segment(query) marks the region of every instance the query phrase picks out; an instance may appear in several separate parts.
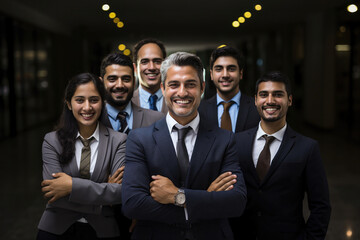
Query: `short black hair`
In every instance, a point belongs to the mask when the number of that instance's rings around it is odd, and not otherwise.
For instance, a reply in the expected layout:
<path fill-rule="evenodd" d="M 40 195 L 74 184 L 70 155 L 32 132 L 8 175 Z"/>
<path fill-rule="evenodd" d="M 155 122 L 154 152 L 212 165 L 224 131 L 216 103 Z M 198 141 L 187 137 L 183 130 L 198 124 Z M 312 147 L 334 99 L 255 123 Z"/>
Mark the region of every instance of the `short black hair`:
<path fill-rule="evenodd" d="M 215 61 L 216 61 L 217 58 L 224 56 L 229 56 L 235 58 L 238 64 L 240 70 L 242 70 L 244 67 L 244 60 L 242 56 L 239 51 L 234 48 L 229 46 L 224 46 L 226 47 L 221 47 L 214 50 L 211 55 L 210 60 L 210 69 L 212 69 Z"/>
<path fill-rule="evenodd" d="M 292 95 L 291 87 L 290 82 L 288 76 L 283 73 L 279 71 L 273 71 L 266 73 L 259 78 L 256 83 L 255 90 L 255 95 L 257 95 L 258 91 L 258 87 L 261 82 L 269 82 L 267 81 L 276 82 L 284 83 L 286 91 L 288 95 L 288 96 Z"/>
<path fill-rule="evenodd" d="M 134 67 L 130 57 L 126 56 L 121 53 L 115 52 L 117 53 L 112 53 L 107 55 L 102 61 L 100 69 L 100 74 L 102 78 L 103 78 L 106 72 L 106 68 L 107 66 L 115 64 L 123 66 L 128 66 L 131 68 L 133 77 L 134 77 Z"/>
<path fill-rule="evenodd" d="M 163 57 L 164 60 L 166 57 L 166 50 L 164 44 L 160 41 L 156 39 L 152 38 L 147 38 L 142 40 L 141 40 L 135 44 L 134 48 L 134 52 L 133 59 L 135 64 L 137 63 L 138 57 L 138 53 L 141 47 L 146 44 L 150 43 L 154 43 L 154 44 L 158 45 L 161 50 Z"/>

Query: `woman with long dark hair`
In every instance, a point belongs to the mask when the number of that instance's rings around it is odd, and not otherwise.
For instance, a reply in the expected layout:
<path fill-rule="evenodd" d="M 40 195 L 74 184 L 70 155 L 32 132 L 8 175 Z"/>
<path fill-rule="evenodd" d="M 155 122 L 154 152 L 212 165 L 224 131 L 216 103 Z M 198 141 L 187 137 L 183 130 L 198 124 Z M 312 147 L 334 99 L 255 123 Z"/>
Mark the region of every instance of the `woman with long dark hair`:
<path fill-rule="evenodd" d="M 121 203 L 121 184 L 115 183 L 108 183 L 109 176 L 120 175 L 118 169 L 124 164 L 126 135 L 106 127 L 99 121 L 104 105 L 104 86 L 98 77 L 89 73 L 83 73 L 72 78 L 66 87 L 64 108 L 57 130 L 45 135 L 42 149 L 43 163 L 43 176 L 42 189 L 44 196 L 49 200 L 38 227 L 39 229 L 37 239 L 117 239 L 120 235 L 111 205 Z M 121 182 L 118 178 L 110 182 Z"/>

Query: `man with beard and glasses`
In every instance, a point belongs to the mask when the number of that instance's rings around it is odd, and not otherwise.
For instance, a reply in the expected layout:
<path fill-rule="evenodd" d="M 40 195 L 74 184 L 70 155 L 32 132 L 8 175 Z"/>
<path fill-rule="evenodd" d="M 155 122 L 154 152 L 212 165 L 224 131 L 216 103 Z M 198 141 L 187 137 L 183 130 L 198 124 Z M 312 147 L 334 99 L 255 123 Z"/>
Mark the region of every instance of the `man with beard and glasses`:
<path fill-rule="evenodd" d="M 134 130 L 128 135 L 125 161 L 126 167 L 122 189 L 123 198 L 122 202 L 124 215 L 138 220 L 133 233 L 133 239 L 166 239 L 215 240 L 234 239 L 227 218 L 241 215 L 246 203 L 246 191 L 244 182 L 236 153 L 237 151 L 233 133 L 219 128 L 208 128 L 206 124 L 207 119 L 200 118 L 197 110 L 204 89 L 203 72 L 203 66 L 199 58 L 192 54 L 179 52 L 171 55 L 164 60 L 161 67 L 162 82 L 161 87 L 167 106 L 169 110 L 165 118 L 146 128 Z"/>
<path fill-rule="evenodd" d="M 238 157 L 243 171 L 248 193 L 248 201 L 244 213 L 233 226 L 235 239 L 259 240 L 298 239 L 325 239 L 331 211 L 327 179 L 320 154 L 318 143 L 314 140 L 297 133 L 287 124 L 286 119 L 287 112 L 293 101 L 288 77 L 279 72 L 271 72 L 261 77 L 256 83 L 255 104 L 260 115 L 261 119 L 258 127 L 236 134 L 236 139 L 238 147 Z M 303 214 L 303 202 L 305 194 L 307 198 L 307 203 L 310 214 L 305 221 Z"/>
<path fill-rule="evenodd" d="M 135 104 L 144 108 L 163 112 L 165 115 L 167 112 L 167 107 L 164 100 L 160 87 L 161 80 L 160 69 L 162 62 L 166 56 L 166 51 L 163 43 L 158 40 L 150 38 L 142 40 L 135 44 L 134 51 L 134 60 L 135 70 L 139 83 L 139 87 L 134 92 L 132 100 Z"/>
<path fill-rule="evenodd" d="M 100 70 L 101 78 L 104 84 L 106 91 L 105 99 L 106 101 L 106 106 L 101 117 L 101 121 L 105 125 L 114 129 L 114 130 L 128 134 L 133 129 L 149 126 L 156 121 L 164 117 L 163 113 L 142 108 L 132 103 L 131 100 L 133 93 L 135 84 L 134 71 L 134 67 L 130 58 L 120 53 L 113 53 L 106 56 L 102 61 Z M 129 231 L 131 222 L 121 214 L 121 206 L 115 206 L 121 237 L 121 239 L 130 239 Z M 114 175 L 109 178 L 109 182 L 114 182 L 121 183 L 124 169 L 122 166 Z"/>
<path fill-rule="evenodd" d="M 210 98 L 202 101 L 199 108 L 199 113 L 205 117 L 208 121 L 208 124 L 213 127 L 220 127 L 235 132 L 240 132 L 257 126 L 260 119 L 253 102 L 253 98 L 244 94 L 240 90 L 239 83 L 243 76 L 243 60 L 239 52 L 235 49 L 228 46 L 215 49 L 212 53 L 210 59 L 210 75 L 212 80 L 216 87 L 217 94 Z"/>

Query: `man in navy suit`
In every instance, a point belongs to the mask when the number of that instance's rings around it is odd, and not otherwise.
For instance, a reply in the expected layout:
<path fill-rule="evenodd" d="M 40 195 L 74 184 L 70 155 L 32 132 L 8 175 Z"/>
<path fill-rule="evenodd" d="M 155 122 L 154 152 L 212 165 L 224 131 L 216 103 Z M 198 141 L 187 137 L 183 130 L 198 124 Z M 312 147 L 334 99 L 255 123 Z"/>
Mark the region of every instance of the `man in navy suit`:
<path fill-rule="evenodd" d="M 280 72 L 270 72 L 259 79 L 256 84 L 255 104 L 261 118 L 260 124 L 255 128 L 236 134 L 237 145 L 239 146 L 239 157 L 248 192 L 248 202 L 243 215 L 233 227 L 235 239 L 277 239 L 324 239 L 326 234 L 331 212 L 327 179 L 323 166 L 318 143 L 314 140 L 299 134 L 290 128 L 286 121 L 286 116 L 288 109 L 292 104 L 292 96 L 288 78 Z M 306 193 L 310 214 L 306 221 L 303 215 L 303 200 Z"/>
<path fill-rule="evenodd" d="M 175 239 L 233 239 L 233 235 L 228 222 L 227 218 L 241 215 L 246 203 L 246 191 L 242 173 L 240 169 L 233 133 L 219 128 L 212 129 L 203 123 L 207 120 L 201 119 L 197 111 L 204 88 L 202 63 L 198 57 L 190 53 L 179 52 L 171 55 L 162 63 L 161 70 L 162 80 L 161 87 L 169 112 L 165 118 L 146 128 L 132 130 L 128 136 L 126 154 L 126 169 L 124 174 L 122 194 L 123 212 L 127 216 L 138 220 L 131 239 Z M 226 182 L 231 183 L 223 188 L 213 188 L 217 183 L 218 175 L 234 176 L 237 178 Z M 184 138 L 180 137 L 184 130 L 188 131 Z"/>
<path fill-rule="evenodd" d="M 240 91 L 239 84 L 243 77 L 243 60 L 239 52 L 235 49 L 226 45 L 225 47 L 218 48 L 213 51 L 210 58 L 210 71 L 211 79 L 215 84 L 217 93 L 216 95 L 206 100 L 202 100 L 199 109 L 199 113 L 206 118 L 210 126 L 214 127 L 218 126 L 227 129 L 221 120 L 224 120 L 223 114 L 227 114 L 224 103 L 232 103 L 228 110 L 231 121 L 231 128 L 228 129 L 234 132 L 240 132 L 255 127 L 260 120 L 259 115 L 255 107 L 253 98 L 244 94 Z"/>

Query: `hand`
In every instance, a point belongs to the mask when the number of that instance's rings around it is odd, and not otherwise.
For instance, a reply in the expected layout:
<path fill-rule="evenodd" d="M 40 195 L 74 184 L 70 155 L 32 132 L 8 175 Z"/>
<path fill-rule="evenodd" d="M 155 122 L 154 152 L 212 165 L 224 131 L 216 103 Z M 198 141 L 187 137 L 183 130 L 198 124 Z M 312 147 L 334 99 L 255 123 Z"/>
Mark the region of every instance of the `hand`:
<path fill-rule="evenodd" d="M 137 223 L 137 220 L 136 219 L 132 219 L 132 222 L 129 228 L 129 232 L 132 233 Z"/>
<path fill-rule="evenodd" d="M 175 196 L 178 191 L 178 188 L 173 184 L 171 180 L 167 178 L 160 175 L 154 175 L 156 176 L 152 176 L 153 181 L 150 184 L 150 193 L 153 199 L 158 202 L 164 204 L 170 204 L 170 203 L 174 204 L 175 202 Z"/>
<path fill-rule="evenodd" d="M 237 183 L 236 182 L 236 175 L 231 173 L 232 172 L 226 172 L 222 174 L 213 181 L 207 190 L 208 192 L 217 191 L 227 191 L 233 189 L 233 184 Z"/>
<path fill-rule="evenodd" d="M 121 184 L 123 179 L 124 170 L 125 166 L 123 166 L 116 170 L 116 171 L 111 177 L 111 174 L 108 178 L 108 183 L 116 183 Z"/>
<path fill-rule="evenodd" d="M 70 194 L 72 189 L 72 177 L 64 173 L 60 172 L 61 173 L 54 173 L 51 175 L 55 178 L 51 180 L 43 180 L 41 184 L 43 193 L 45 198 L 50 199 L 47 203 L 51 203 L 57 200 Z"/>

